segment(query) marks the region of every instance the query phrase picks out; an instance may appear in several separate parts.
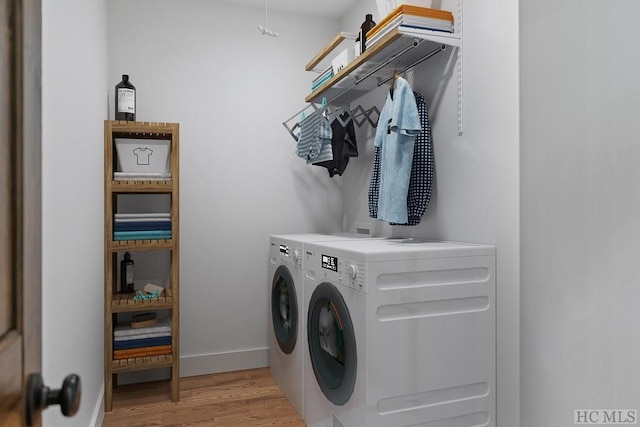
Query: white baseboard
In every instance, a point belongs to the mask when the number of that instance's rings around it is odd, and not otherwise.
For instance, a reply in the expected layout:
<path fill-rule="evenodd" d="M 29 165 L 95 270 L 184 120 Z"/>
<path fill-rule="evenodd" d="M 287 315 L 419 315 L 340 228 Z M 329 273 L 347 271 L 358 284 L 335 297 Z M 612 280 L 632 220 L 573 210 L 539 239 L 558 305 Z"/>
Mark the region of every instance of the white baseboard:
<path fill-rule="evenodd" d="M 181 356 L 180 361 L 180 376 L 185 377 L 240 370 L 267 367 L 268 365 L 268 353 L 269 347 L 227 352 L 188 356 Z"/>
<path fill-rule="evenodd" d="M 94 427 L 101 427 L 103 423 L 105 411 L 104 404 L 104 395 L 105 387 L 104 389 L 104 382 L 101 387 L 101 390 L 98 395 L 98 399 L 94 407 L 94 413 L 93 411 L 92 421 L 90 425 Z"/>
<path fill-rule="evenodd" d="M 248 369 L 268 367 L 268 357 L 269 347 L 263 348 L 189 356 L 181 356 L 180 361 L 180 377 L 186 377 L 204 375 L 215 373 L 235 371 Z M 170 378 L 170 370 L 164 369 L 159 370 L 132 372 L 127 375 L 119 374 L 119 384 L 124 384 L 138 382 L 151 381 Z M 90 425 L 94 427 L 101 427 L 104 417 L 104 383 L 95 406 L 94 413 L 92 418 L 93 422 Z"/>
<path fill-rule="evenodd" d="M 182 355 L 180 358 L 180 377 L 186 377 L 256 368 L 268 366 L 268 348 L 261 348 L 257 349 L 253 349 L 207 354 L 202 355 L 186 356 Z M 134 383 L 163 380 L 170 379 L 171 371 L 169 368 L 123 373 L 118 375 L 118 384 L 122 385 Z"/>

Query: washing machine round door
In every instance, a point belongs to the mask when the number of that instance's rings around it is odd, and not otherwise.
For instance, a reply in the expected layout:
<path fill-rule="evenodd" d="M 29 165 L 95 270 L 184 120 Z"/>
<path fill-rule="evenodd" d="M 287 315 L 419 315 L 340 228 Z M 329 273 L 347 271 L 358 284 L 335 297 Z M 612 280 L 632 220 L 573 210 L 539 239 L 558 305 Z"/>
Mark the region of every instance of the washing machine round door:
<path fill-rule="evenodd" d="M 314 374 L 322 391 L 329 401 L 337 405 L 342 405 L 349 401 L 355 387 L 357 367 L 357 360 L 355 334 L 348 308 L 339 290 L 331 283 L 323 282 L 315 288 L 310 300 L 308 314 L 307 325 L 309 352 Z"/>
<path fill-rule="evenodd" d="M 297 338 L 298 320 L 298 314 L 297 297 L 294 280 L 289 270 L 286 266 L 282 265 L 277 268 L 273 278 L 271 296 L 272 320 L 275 336 L 280 348 L 284 353 L 289 354 L 294 350 Z"/>

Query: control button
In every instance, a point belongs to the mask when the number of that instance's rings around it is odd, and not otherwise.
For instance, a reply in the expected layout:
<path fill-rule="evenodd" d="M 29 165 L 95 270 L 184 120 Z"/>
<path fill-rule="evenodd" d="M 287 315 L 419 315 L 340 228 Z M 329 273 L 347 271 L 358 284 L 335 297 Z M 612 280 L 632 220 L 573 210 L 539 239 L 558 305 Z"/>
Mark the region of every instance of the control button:
<path fill-rule="evenodd" d="M 351 264 L 349 264 L 347 268 L 347 274 L 350 279 L 353 280 L 357 277 L 357 268 L 355 265 Z"/>

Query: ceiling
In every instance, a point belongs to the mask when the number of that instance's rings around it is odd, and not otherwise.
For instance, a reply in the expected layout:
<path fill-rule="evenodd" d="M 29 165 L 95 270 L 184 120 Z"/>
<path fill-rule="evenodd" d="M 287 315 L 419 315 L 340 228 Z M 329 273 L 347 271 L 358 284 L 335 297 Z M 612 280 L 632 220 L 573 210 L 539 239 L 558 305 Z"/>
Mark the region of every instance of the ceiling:
<path fill-rule="evenodd" d="M 355 4 L 359 0 L 324 0 L 320 1 L 316 0 L 266 0 L 268 3 L 268 11 L 285 11 L 291 13 L 336 18 L 341 16 Z M 265 10 L 265 0 L 223 0 L 231 3 L 251 6 Z"/>

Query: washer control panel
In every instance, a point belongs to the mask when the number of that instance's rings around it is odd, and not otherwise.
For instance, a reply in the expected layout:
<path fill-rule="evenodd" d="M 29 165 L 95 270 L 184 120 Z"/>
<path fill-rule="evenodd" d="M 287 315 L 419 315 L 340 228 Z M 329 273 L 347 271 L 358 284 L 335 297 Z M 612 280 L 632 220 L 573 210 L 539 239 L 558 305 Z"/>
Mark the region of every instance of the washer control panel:
<path fill-rule="evenodd" d="M 360 291 L 367 292 L 366 285 L 365 269 L 363 263 L 345 258 L 341 258 L 325 252 L 317 253 L 316 263 L 319 260 L 319 265 L 322 276 L 327 279 Z"/>
<path fill-rule="evenodd" d="M 281 264 L 285 264 L 293 267 L 297 269 L 302 269 L 303 261 L 302 250 L 285 244 L 280 244 L 279 247 L 280 260 Z"/>

